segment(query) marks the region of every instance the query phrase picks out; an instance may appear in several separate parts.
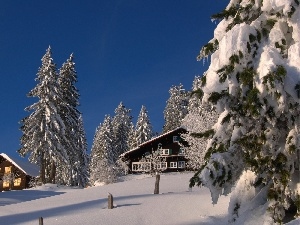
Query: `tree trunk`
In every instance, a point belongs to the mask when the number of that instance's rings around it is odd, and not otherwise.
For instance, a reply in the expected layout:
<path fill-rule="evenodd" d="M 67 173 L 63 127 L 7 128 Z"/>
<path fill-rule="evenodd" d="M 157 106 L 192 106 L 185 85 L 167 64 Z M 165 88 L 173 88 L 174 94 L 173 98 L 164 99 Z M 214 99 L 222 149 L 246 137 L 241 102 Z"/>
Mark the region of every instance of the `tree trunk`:
<path fill-rule="evenodd" d="M 51 169 L 50 180 L 52 184 L 55 184 L 56 168 L 56 166 L 54 161 L 52 161 L 51 164 Z"/>
<path fill-rule="evenodd" d="M 159 194 L 159 188 L 160 176 L 157 172 L 156 174 L 156 178 L 155 185 L 154 194 Z"/>
<path fill-rule="evenodd" d="M 45 164 L 44 153 L 41 153 L 40 170 L 40 178 L 42 183 L 44 184 L 46 183 L 45 178 Z"/>

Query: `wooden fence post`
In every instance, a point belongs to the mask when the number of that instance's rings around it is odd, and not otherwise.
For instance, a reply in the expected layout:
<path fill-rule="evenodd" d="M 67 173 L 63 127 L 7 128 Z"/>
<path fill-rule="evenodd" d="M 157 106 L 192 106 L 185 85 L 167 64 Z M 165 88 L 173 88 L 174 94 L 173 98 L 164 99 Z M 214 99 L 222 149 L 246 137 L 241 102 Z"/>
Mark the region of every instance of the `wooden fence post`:
<path fill-rule="evenodd" d="M 159 194 L 159 188 L 160 176 L 157 172 L 156 174 L 156 178 L 155 185 L 154 194 Z"/>
<path fill-rule="evenodd" d="M 108 193 L 108 209 L 113 209 L 113 195 L 110 193 Z"/>
<path fill-rule="evenodd" d="M 43 225 L 43 217 L 39 217 L 39 225 Z"/>

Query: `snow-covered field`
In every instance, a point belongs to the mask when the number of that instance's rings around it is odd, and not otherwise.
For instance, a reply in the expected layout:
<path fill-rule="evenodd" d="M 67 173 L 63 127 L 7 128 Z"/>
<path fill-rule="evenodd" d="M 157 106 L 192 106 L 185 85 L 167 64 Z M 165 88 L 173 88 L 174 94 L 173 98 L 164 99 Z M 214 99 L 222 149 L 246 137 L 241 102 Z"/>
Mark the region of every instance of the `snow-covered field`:
<path fill-rule="evenodd" d="M 227 224 L 227 209 L 229 201 L 229 197 L 221 197 L 217 205 L 212 205 L 209 191 L 205 188 L 194 188 L 191 192 L 188 187 L 188 182 L 193 173 L 172 173 L 161 175 L 160 186 L 160 195 L 153 195 L 155 178 L 145 175 L 132 175 L 126 176 L 124 181 L 109 185 L 79 189 L 57 187 L 54 185 L 48 185 L 33 189 L 21 191 L 12 191 L 0 193 L 0 216 L 1 220 L 0 224 L 10 225 L 19 224 L 38 224 L 38 218 L 43 216 L 45 225 L 74 224 L 86 224 L 90 225 L 94 224 L 115 225 L 120 224 L 124 225 L 128 224 L 133 225 L 153 224 L 176 225 L 192 225 L 196 224 L 211 225 L 222 225 Z M 107 209 L 107 200 L 108 192 L 113 193 L 115 209 Z"/>
<path fill-rule="evenodd" d="M 29 190 L 4 192 L 0 193 L 0 213 L 1 221 L 5 221 L 6 225 L 21 224 L 38 224 L 38 218 L 43 216 L 45 225 L 68 224 L 110 224 L 114 225 L 119 224 L 165 224 L 224 224 L 228 198 L 221 198 L 220 204 L 212 207 L 209 192 L 207 189 L 194 188 L 191 192 L 188 188 L 188 181 L 192 174 L 189 173 L 161 175 L 160 186 L 160 195 L 153 195 L 155 178 L 144 175 L 131 175 L 127 176 L 125 181 L 108 185 L 96 187 L 91 187 L 83 189 L 59 188 L 52 185 Z M 113 193 L 115 209 L 107 209 L 107 200 L 108 192 Z"/>

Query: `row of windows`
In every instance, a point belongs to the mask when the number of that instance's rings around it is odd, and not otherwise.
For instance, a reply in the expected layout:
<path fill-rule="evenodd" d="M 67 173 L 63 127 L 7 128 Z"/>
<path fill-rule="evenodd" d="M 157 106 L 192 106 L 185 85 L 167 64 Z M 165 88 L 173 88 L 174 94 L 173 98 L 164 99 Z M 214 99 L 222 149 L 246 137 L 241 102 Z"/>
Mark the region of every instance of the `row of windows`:
<path fill-rule="evenodd" d="M 18 178 L 14 179 L 13 185 L 16 187 L 21 185 L 21 178 Z M 10 186 L 10 181 L 3 181 L 3 188 L 9 188 Z"/>
<path fill-rule="evenodd" d="M 151 162 L 135 162 L 137 163 L 132 163 L 132 171 L 150 171 L 151 169 Z"/>
<path fill-rule="evenodd" d="M 161 170 L 169 168 L 185 168 L 185 161 L 180 161 L 176 162 L 171 162 L 169 163 L 169 167 L 167 166 L 167 162 L 162 162 L 156 165 L 156 169 L 161 169 Z M 133 162 L 132 165 L 132 171 L 150 171 L 151 169 L 151 162 Z"/>
<path fill-rule="evenodd" d="M 9 167 L 5 167 L 4 170 L 4 175 L 10 175 L 12 172 L 12 166 L 7 166 Z M 13 181 L 13 186 L 15 186 L 16 187 L 21 185 L 21 178 L 15 178 Z M 11 184 L 11 181 L 7 180 L 3 180 L 3 188 L 9 188 Z"/>
<path fill-rule="evenodd" d="M 177 162 L 170 162 L 170 168 L 185 168 L 185 161 L 179 161 Z"/>

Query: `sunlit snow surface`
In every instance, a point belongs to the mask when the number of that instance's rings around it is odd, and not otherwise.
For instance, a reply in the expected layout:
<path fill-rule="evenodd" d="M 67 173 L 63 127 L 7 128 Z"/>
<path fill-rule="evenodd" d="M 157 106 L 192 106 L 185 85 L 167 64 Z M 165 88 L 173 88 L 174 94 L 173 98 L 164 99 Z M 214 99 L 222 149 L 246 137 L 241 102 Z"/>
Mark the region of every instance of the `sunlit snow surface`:
<path fill-rule="evenodd" d="M 205 188 L 194 188 L 191 192 L 188 187 L 189 180 L 193 173 L 173 173 L 161 175 L 160 186 L 160 195 L 153 195 L 155 178 L 147 175 L 128 175 L 124 181 L 109 185 L 79 189 L 65 188 L 50 184 L 45 186 L 33 189 L 21 191 L 12 191 L 0 193 L 0 213 L 1 221 L 8 225 L 21 224 L 38 224 L 38 218 L 43 216 L 45 225 L 68 224 L 102 224 L 109 225 L 124 224 L 134 224 L 138 225 L 147 224 L 205 224 L 209 225 L 226 224 L 227 219 L 226 216 L 229 198 L 224 197 L 220 199 L 219 204 L 214 206 L 212 205 L 209 191 Z M 109 191 L 114 197 L 114 209 L 107 209 L 107 197 Z"/>
<path fill-rule="evenodd" d="M 229 201 L 229 197 L 222 196 L 219 200 L 217 205 L 212 205 L 209 191 L 205 188 L 193 188 L 191 192 L 188 188 L 188 182 L 193 173 L 171 173 L 161 175 L 160 186 L 160 195 L 153 195 L 155 178 L 148 175 L 130 175 L 125 177 L 124 181 L 109 185 L 79 189 L 60 187 L 50 184 L 37 188 L 19 191 L 0 192 L 0 213 L 1 221 L 8 225 L 38 224 L 38 218 L 43 216 L 45 225 L 87 224 L 91 225 L 96 224 L 114 225 L 118 224 L 127 225 L 125 224 L 138 225 L 148 224 L 191 225 L 197 224 L 210 225 L 222 225 L 227 224 L 227 209 Z M 107 198 L 108 192 L 113 193 L 115 209 L 107 209 Z M 299 224 L 299 220 L 289 224 L 294 225 Z"/>

